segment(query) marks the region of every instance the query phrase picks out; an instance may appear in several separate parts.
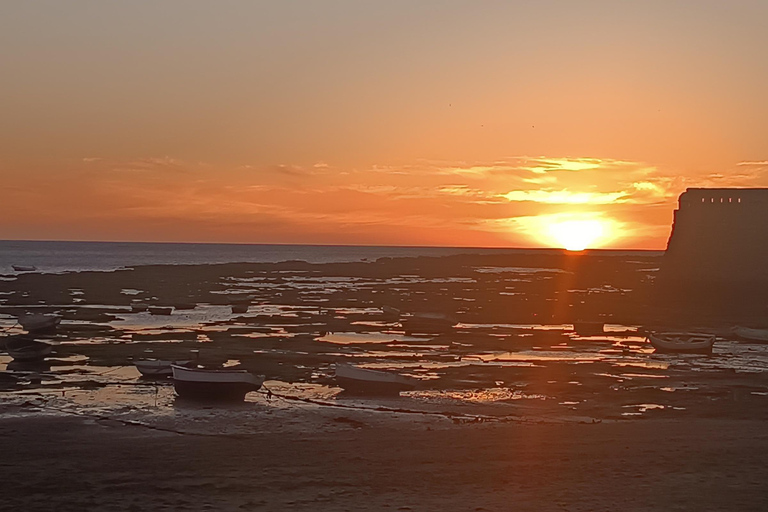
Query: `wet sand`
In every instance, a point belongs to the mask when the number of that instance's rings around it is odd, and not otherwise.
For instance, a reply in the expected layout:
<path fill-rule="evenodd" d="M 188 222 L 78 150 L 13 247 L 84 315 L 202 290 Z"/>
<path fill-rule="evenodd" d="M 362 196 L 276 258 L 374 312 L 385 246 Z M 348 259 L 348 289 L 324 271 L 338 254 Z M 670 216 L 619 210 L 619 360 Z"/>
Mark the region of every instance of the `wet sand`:
<path fill-rule="evenodd" d="M 768 444 L 764 421 L 701 420 L 694 423 L 658 420 L 570 424 L 530 424 L 456 425 L 440 422 L 426 425 L 356 414 L 322 418 L 300 418 L 308 423 L 292 428 L 276 426 L 268 415 L 250 423 L 253 433 L 233 435 L 181 435 L 103 421 L 63 418 L 7 419 L 0 421 L 0 445 L 5 471 L 2 509 L 45 510 L 353 510 L 587 511 L 592 510 L 764 510 L 768 504 L 766 487 Z"/>
<path fill-rule="evenodd" d="M 57 346 L 45 363 L 19 364 L 0 354 L 0 435 L 5 473 L 13 476 L 0 507 L 29 509 L 170 510 L 283 510 L 683 510 L 764 509 L 766 438 L 761 430 L 768 415 L 768 346 L 733 340 L 727 322 L 712 315 L 680 316 L 651 300 L 659 256 L 548 255 L 382 259 L 375 262 L 338 264 L 283 263 L 140 267 L 119 271 L 7 276 L 0 280 L 0 327 L 15 331 L 13 315 L 26 311 L 59 313 L 64 319 L 57 333 L 46 337 Z M 238 365 L 267 377 L 266 388 L 235 407 L 200 406 L 176 400 L 170 382 L 141 380 L 131 361 L 142 358 L 199 359 L 200 363 Z M 339 362 L 400 372 L 420 379 L 418 389 L 390 398 L 349 396 L 335 385 L 332 366 Z M 643 327 L 711 331 L 719 336 L 713 355 L 657 355 L 642 336 Z M 461 323 L 447 333 L 411 334 L 380 307 L 451 314 Z M 572 324 L 576 319 L 605 321 L 606 333 L 590 336 L 577 335 Z M 130 311 L 134 303 L 177 307 L 170 316 Z M 245 313 L 232 313 L 231 304 L 250 304 Z"/>

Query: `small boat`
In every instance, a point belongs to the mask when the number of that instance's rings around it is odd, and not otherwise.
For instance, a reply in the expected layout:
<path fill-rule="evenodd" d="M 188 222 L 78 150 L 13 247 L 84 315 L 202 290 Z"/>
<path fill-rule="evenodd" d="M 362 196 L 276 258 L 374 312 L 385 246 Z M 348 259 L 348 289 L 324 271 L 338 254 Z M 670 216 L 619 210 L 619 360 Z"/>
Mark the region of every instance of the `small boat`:
<path fill-rule="evenodd" d="M 200 400 L 221 400 L 242 401 L 248 392 L 258 390 L 264 382 L 264 376 L 255 376 L 246 370 L 238 369 L 207 369 L 189 368 L 175 364 L 171 365 L 175 391 L 179 397 Z"/>
<path fill-rule="evenodd" d="M 149 306 L 148 309 L 151 315 L 171 315 L 174 309 L 174 306 Z"/>
<path fill-rule="evenodd" d="M 33 332 L 54 331 L 61 321 L 61 317 L 56 315 L 33 314 L 29 315 L 24 315 L 18 318 L 19 324 L 28 332 Z"/>
<path fill-rule="evenodd" d="M 136 303 L 137 304 L 131 304 L 131 311 L 135 313 L 143 312 L 148 310 L 148 305 L 144 304 L 140 304 Z"/>
<path fill-rule="evenodd" d="M 183 366 L 187 365 L 191 361 L 175 361 L 153 360 L 141 360 L 133 362 L 138 371 L 145 377 L 168 377 L 172 375 L 172 365 L 177 364 L 175 365 Z"/>
<path fill-rule="evenodd" d="M 733 334 L 734 334 L 739 338 L 746 341 L 752 341 L 768 343 L 768 329 L 749 328 L 747 327 L 737 326 L 732 329 Z"/>
<path fill-rule="evenodd" d="M 400 318 L 401 313 L 400 309 L 385 305 L 381 308 L 384 316 L 389 319 L 396 320 Z"/>
<path fill-rule="evenodd" d="M 365 394 L 397 394 L 401 391 L 411 390 L 415 388 L 419 380 L 393 373 L 383 371 L 360 368 L 349 364 L 341 363 L 335 364 L 335 375 L 337 383 L 347 391 Z"/>
<path fill-rule="evenodd" d="M 649 341 L 654 347 L 659 352 L 690 353 L 700 353 L 711 354 L 716 335 L 712 334 L 692 333 L 684 332 L 663 332 L 661 333 L 650 333 L 647 337 Z"/>
<path fill-rule="evenodd" d="M 441 333 L 450 332 L 458 322 L 447 315 L 440 313 L 414 313 L 401 319 L 401 324 L 406 334 L 418 333 L 427 334 Z"/>
<path fill-rule="evenodd" d="M 178 303 L 180 304 L 175 304 L 174 306 L 176 310 L 192 310 L 196 308 L 198 304 L 194 303 Z"/>
<path fill-rule="evenodd" d="M 16 361 L 38 361 L 43 359 L 52 352 L 52 345 L 43 342 L 37 341 L 33 338 L 24 336 L 16 336 L 6 341 L 6 349 L 9 355 Z"/>
<path fill-rule="evenodd" d="M 236 314 L 247 313 L 248 310 L 250 306 L 250 303 L 240 303 L 236 304 L 232 304 L 231 306 L 231 310 L 233 314 Z"/>
<path fill-rule="evenodd" d="M 32 272 L 37 270 L 38 269 L 34 266 L 13 265 L 12 266 L 13 270 L 19 272 Z"/>
<path fill-rule="evenodd" d="M 574 330 L 577 335 L 586 337 L 591 336 L 597 336 L 601 335 L 605 333 L 605 323 L 597 321 L 576 321 L 572 324 L 574 325 Z"/>

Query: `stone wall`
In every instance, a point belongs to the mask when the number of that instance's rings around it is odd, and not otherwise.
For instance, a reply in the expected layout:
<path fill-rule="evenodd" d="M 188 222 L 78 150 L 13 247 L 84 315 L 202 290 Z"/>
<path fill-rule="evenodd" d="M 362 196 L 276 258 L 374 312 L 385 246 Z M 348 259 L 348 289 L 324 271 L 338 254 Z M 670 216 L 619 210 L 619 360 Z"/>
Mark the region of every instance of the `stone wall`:
<path fill-rule="evenodd" d="M 749 310 L 752 314 L 765 309 L 765 300 L 768 295 L 768 189 L 704 189 L 690 188 L 679 197 L 679 208 L 675 211 L 672 231 L 657 282 L 658 297 L 683 308 L 702 308 L 708 311 L 725 312 L 737 310 Z"/>

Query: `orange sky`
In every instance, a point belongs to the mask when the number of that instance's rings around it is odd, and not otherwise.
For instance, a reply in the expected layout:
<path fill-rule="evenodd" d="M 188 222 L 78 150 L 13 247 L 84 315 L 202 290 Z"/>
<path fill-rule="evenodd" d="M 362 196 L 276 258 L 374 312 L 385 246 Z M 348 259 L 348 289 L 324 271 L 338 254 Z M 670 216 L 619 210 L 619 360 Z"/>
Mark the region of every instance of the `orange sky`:
<path fill-rule="evenodd" d="M 6 3 L 0 11 L 0 67 L 3 71 L 0 120 L 1 239 L 46 239 L 479 246 L 555 246 L 549 227 L 569 218 L 600 222 L 607 232 L 593 245 L 618 248 L 664 248 L 677 195 L 688 186 L 768 186 L 768 33 L 764 29 L 768 3 L 759 1 L 419 1 L 163 1 L 105 2 L 95 1 Z"/>

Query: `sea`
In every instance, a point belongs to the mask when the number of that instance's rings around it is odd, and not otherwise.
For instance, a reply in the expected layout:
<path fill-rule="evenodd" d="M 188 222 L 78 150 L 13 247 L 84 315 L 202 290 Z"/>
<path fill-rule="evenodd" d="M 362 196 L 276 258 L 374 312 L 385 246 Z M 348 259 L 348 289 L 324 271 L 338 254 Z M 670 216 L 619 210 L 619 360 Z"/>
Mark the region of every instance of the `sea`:
<path fill-rule="evenodd" d="M 13 266 L 35 267 L 38 272 L 53 273 L 80 271 L 111 271 L 128 267 L 147 265 L 192 265 L 251 262 L 255 264 L 296 260 L 317 263 L 372 261 L 382 257 L 446 256 L 460 254 L 490 254 L 551 253 L 553 249 L 430 247 L 308 245 L 180 243 L 124 242 L 47 241 L 0 241 L 0 274 L 14 274 Z M 616 255 L 649 254 L 649 251 L 604 251 Z"/>

